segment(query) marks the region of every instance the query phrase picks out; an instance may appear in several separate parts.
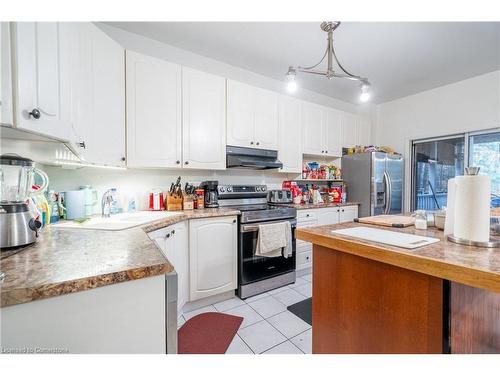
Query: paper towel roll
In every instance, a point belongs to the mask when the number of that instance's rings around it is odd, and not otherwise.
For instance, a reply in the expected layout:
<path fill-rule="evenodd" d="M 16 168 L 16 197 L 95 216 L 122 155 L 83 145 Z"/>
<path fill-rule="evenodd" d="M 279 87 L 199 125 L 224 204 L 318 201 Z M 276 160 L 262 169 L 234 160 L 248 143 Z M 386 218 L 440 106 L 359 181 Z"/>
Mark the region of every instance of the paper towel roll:
<path fill-rule="evenodd" d="M 472 176 L 461 176 L 455 177 L 454 222 L 453 227 L 453 233 L 455 237 L 466 240 L 483 242 L 489 241 L 490 223 L 490 212 L 491 184 L 490 177 L 483 175 L 476 175 Z"/>
<path fill-rule="evenodd" d="M 456 182 L 454 178 L 448 180 L 447 206 L 446 213 L 444 231 L 444 235 L 453 235 L 454 231 L 454 226 L 455 204 L 455 198 Z"/>

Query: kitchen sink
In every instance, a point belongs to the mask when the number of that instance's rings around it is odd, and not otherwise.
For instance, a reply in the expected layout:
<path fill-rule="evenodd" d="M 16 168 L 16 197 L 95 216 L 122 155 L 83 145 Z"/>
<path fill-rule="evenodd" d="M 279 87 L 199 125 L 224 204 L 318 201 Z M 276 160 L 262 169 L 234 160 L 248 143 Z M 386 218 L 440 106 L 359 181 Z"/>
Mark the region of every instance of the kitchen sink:
<path fill-rule="evenodd" d="M 51 225 L 57 228 L 79 229 L 108 230 L 113 231 L 126 229 L 146 224 L 150 222 L 174 216 L 177 216 L 183 214 L 181 212 L 177 212 L 157 211 L 158 212 L 140 211 L 142 212 L 115 214 L 108 218 L 97 216 L 91 218 L 82 223 L 79 223 L 75 221 L 65 221 Z"/>

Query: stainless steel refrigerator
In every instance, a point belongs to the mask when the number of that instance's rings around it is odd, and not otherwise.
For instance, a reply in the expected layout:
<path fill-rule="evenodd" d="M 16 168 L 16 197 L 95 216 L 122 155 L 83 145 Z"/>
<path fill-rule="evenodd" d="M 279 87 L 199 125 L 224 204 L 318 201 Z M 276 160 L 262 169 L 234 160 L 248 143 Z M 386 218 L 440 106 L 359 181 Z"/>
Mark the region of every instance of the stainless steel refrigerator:
<path fill-rule="evenodd" d="M 363 217 L 384 214 L 397 214 L 402 213 L 403 207 L 403 188 L 404 162 L 402 156 L 388 154 L 380 152 L 373 152 L 348 155 L 342 157 L 342 174 L 347 190 L 347 200 L 360 203 L 359 212 L 359 217 Z"/>

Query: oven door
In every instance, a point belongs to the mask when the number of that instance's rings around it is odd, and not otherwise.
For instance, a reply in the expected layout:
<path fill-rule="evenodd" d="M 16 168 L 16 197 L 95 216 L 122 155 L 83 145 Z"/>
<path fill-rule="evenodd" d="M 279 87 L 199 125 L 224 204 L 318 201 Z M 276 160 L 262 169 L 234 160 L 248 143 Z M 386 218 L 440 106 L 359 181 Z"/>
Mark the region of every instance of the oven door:
<path fill-rule="evenodd" d="M 239 232 L 239 284 L 243 285 L 262 280 L 293 271 L 296 267 L 296 243 L 295 236 L 296 220 L 287 220 L 291 222 L 292 238 L 292 256 L 287 258 L 282 256 L 276 257 L 263 257 L 255 255 L 258 233 L 258 228 L 259 224 L 266 224 L 282 222 L 284 220 L 276 221 L 269 221 L 264 223 L 241 224 Z"/>

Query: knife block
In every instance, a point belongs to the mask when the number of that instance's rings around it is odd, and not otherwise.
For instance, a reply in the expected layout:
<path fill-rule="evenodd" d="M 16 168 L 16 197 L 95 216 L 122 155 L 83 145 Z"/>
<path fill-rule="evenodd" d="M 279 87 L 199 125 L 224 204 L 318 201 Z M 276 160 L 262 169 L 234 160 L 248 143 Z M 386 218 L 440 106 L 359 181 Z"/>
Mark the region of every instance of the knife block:
<path fill-rule="evenodd" d="M 183 208 L 183 197 L 176 194 L 167 193 L 166 202 L 166 207 L 167 211 L 181 211 Z"/>

